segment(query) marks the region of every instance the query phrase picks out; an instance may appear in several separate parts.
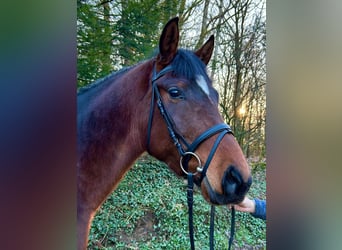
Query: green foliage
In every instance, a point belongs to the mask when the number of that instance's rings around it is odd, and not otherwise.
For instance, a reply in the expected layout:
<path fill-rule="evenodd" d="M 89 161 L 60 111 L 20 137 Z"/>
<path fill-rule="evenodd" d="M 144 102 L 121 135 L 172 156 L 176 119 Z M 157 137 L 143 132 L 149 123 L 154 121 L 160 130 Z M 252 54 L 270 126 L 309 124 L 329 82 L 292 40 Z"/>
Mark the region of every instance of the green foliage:
<path fill-rule="evenodd" d="M 77 68 L 78 86 L 81 87 L 94 80 L 102 77 L 110 73 L 113 69 L 112 48 L 112 37 L 113 29 L 108 14 L 109 11 L 108 6 L 97 7 L 91 4 L 81 1 L 77 1 L 77 48 L 78 52 L 77 63 Z"/>
<path fill-rule="evenodd" d="M 170 18 L 177 15 L 179 2 L 174 0 L 161 2 L 157 0 L 153 0 L 135 1 L 135 0 L 99 2 L 77 0 L 77 41 L 78 57 L 77 61 L 78 83 L 78 87 L 82 87 L 99 78 L 103 77 L 111 72 L 124 66 L 132 65 L 153 55 L 154 51 L 157 47 L 161 30 L 163 26 Z"/>
<path fill-rule="evenodd" d="M 189 249 L 188 226 L 188 212 L 186 198 L 186 186 L 183 180 L 178 178 L 162 163 L 151 158 L 146 157 L 139 160 L 128 173 L 118 187 L 101 207 L 95 217 L 90 231 L 89 244 L 89 249 Z M 251 246 L 263 249 L 266 245 L 266 222 L 254 218 L 248 214 L 236 212 L 236 233 L 234 243 L 235 248 Z M 210 206 L 203 198 L 198 189 L 194 197 L 194 220 L 196 249 L 209 249 L 209 232 Z M 225 206 L 216 208 L 215 227 L 215 249 L 227 249 L 228 245 L 227 235 L 230 231 L 230 212 Z M 254 176 L 254 181 L 250 193 L 251 197 L 265 198 L 266 187 L 265 182 L 265 171 L 260 171 Z"/>
<path fill-rule="evenodd" d="M 122 5 L 120 19 L 115 23 L 114 28 L 117 35 L 117 48 L 122 61 L 121 64 L 124 66 L 128 66 L 138 62 L 139 61 L 146 58 L 147 55 L 151 55 L 157 44 L 159 36 L 159 26 L 160 18 L 158 14 L 161 10 L 157 0 L 147 0 L 145 1 L 122 1 L 121 6 Z"/>

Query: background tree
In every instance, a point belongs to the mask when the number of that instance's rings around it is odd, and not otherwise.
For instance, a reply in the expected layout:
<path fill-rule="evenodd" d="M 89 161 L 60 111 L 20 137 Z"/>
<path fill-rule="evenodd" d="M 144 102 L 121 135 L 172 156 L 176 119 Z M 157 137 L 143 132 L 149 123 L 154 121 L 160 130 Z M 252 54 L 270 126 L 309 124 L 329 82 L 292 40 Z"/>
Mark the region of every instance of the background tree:
<path fill-rule="evenodd" d="M 78 85 L 82 86 L 96 79 L 106 75 L 112 71 L 114 63 L 112 53 L 112 39 L 113 41 L 112 32 L 113 28 L 110 21 L 110 8 L 108 3 L 98 6 L 92 4 L 88 4 L 80 0 L 78 0 L 77 5 L 78 9 L 77 14 L 77 33 L 78 45 L 77 43 L 78 54 L 77 67 Z"/>
<path fill-rule="evenodd" d="M 266 66 L 265 60 L 266 56 L 265 3 L 263 0 L 232 0 L 228 2 L 221 0 L 217 0 L 211 9 L 211 17 L 208 21 L 208 31 L 212 30 L 216 31 L 216 47 L 211 65 L 212 75 L 220 91 L 220 107 L 225 121 L 231 125 L 238 141 L 247 155 L 262 155 L 265 153 L 264 148 L 265 134 L 264 130 L 265 124 L 265 100 Z"/>

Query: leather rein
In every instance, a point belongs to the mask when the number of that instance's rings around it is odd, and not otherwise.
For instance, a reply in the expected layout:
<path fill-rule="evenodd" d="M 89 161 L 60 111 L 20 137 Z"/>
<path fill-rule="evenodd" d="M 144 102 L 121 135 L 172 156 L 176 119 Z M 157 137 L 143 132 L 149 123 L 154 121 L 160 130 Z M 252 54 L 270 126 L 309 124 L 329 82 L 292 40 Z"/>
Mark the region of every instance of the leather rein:
<path fill-rule="evenodd" d="M 221 141 L 226 134 L 233 134 L 233 133 L 229 125 L 223 123 L 215 125 L 204 132 L 199 136 L 190 144 L 185 139 L 183 136 L 176 132 L 174 123 L 171 117 L 165 108 L 162 98 L 157 85 L 156 81 L 167 73 L 173 71 L 172 64 L 166 67 L 156 74 L 156 66 L 154 64 L 151 81 L 152 89 L 152 94 L 149 118 L 148 122 L 147 143 L 147 150 L 150 154 L 150 141 L 155 103 L 156 103 L 161 114 L 167 126 L 169 135 L 177 149 L 180 156 L 180 165 L 182 170 L 187 177 L 188 182 L 187 191 L 187 197 L 189 217 L 189 233 L 191 248 L 193 250 L 195 249 L 194 241 L 193 218 L 193 195 L 194 183 L 198 186 L 200 186 L 203 179 L 205 178 L 208 167 Z M 202 168 L 202 165 L 200 159 L 195 152 L 201 143 L 217 134 L 219 134 L 209 154 L 206 162 Z M 215 206 L 211 204 L 210 233 L 210 250 L 214 250 L 214 226 Z M 235 228 L 235 211 L 233 205 L 232 209 L 231 220 L 231 233 L 228 244 L 228 249 L 231 249 Z M 188 169 L 188 163 L 193 158 L 198 162 L 198 166 L 195 172 L 190 172 Z M 199 179 L 193 179 L 196 174 L 200 174 Z M 186 146 L 186 151 L 183 147 L 182 144 Z"/>

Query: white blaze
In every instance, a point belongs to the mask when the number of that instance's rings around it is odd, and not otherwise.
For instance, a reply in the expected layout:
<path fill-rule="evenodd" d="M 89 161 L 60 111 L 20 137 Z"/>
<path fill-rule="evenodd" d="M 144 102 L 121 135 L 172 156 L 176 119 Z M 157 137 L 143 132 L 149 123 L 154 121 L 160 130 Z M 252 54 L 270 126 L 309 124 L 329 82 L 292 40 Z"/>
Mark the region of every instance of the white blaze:
<path fill-rule="evenodd" d="M 203 91 L 203 92 L 209 96 L 209 89 L 207 83 L 205 79 L 202 75 L 197 75 L 196 77 L 196 81 L 198 85 Z"/>

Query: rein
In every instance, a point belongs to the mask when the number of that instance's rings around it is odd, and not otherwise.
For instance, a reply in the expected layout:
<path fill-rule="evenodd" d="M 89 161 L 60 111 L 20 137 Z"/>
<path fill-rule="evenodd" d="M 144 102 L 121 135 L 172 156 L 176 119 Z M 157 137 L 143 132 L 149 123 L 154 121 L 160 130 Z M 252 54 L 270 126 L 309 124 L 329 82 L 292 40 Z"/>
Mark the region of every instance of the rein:
<path fill-rule="evenodd" d="M 156 81 L 167 73 L 173 71 L 172 65 L 169 65 L 156 74 L 156 67 L 154 66 L 151 80 L 152 90 L 152 94 L 149 118 L 148 122 L 147 143 L 147 150 L 150 154 L 150 141 L 155 103 L 156 103 L 161 114 L 167 126 L 169 135 L 177 149 L 180 156 L 180 165 L 182 170 L 187 176 L 188 183 L 187 190 L 187 198 L 189 218 L 189 233 L 191 248 L 193 250 L 195 249 L 194 241 L 193 218 L 193 196 L 194 182 L 198 187 L 206 176 L 206 173 L 212 159 L 221 141 L 226 134 L 233 134 L 233 133 L 229 125 L 223 123 L 215 125 L 204 132 L 199 136 L 190 144 L 185 139 L 182 135 L 178 134 L 174 128 L 174 123 L 164 106 Z M 219 134 L 209 154 L 206 162 L 203 167 L 199 157 L 194 153 L 201 143 L 217 134 Z M 214 250 L 214 224 L 215 208 L 213 204 L 211 207 L 210 230 L 210 250 Z M 233 240 L 235 228 L 235 212 L 234 207 L 232 207 L 231 222 L 231 233 L 228 244 L 228 249 L 230 250 Z M 198 161 L 198 166 L 195 172 L 190 172 L 188 169 L 188 164 L 192 157 Z M 193 177 L 199 173 L 200 175 L 199 180 Z M 185 151 L 181 143 L 181 142 L 187 147 Z"/>

